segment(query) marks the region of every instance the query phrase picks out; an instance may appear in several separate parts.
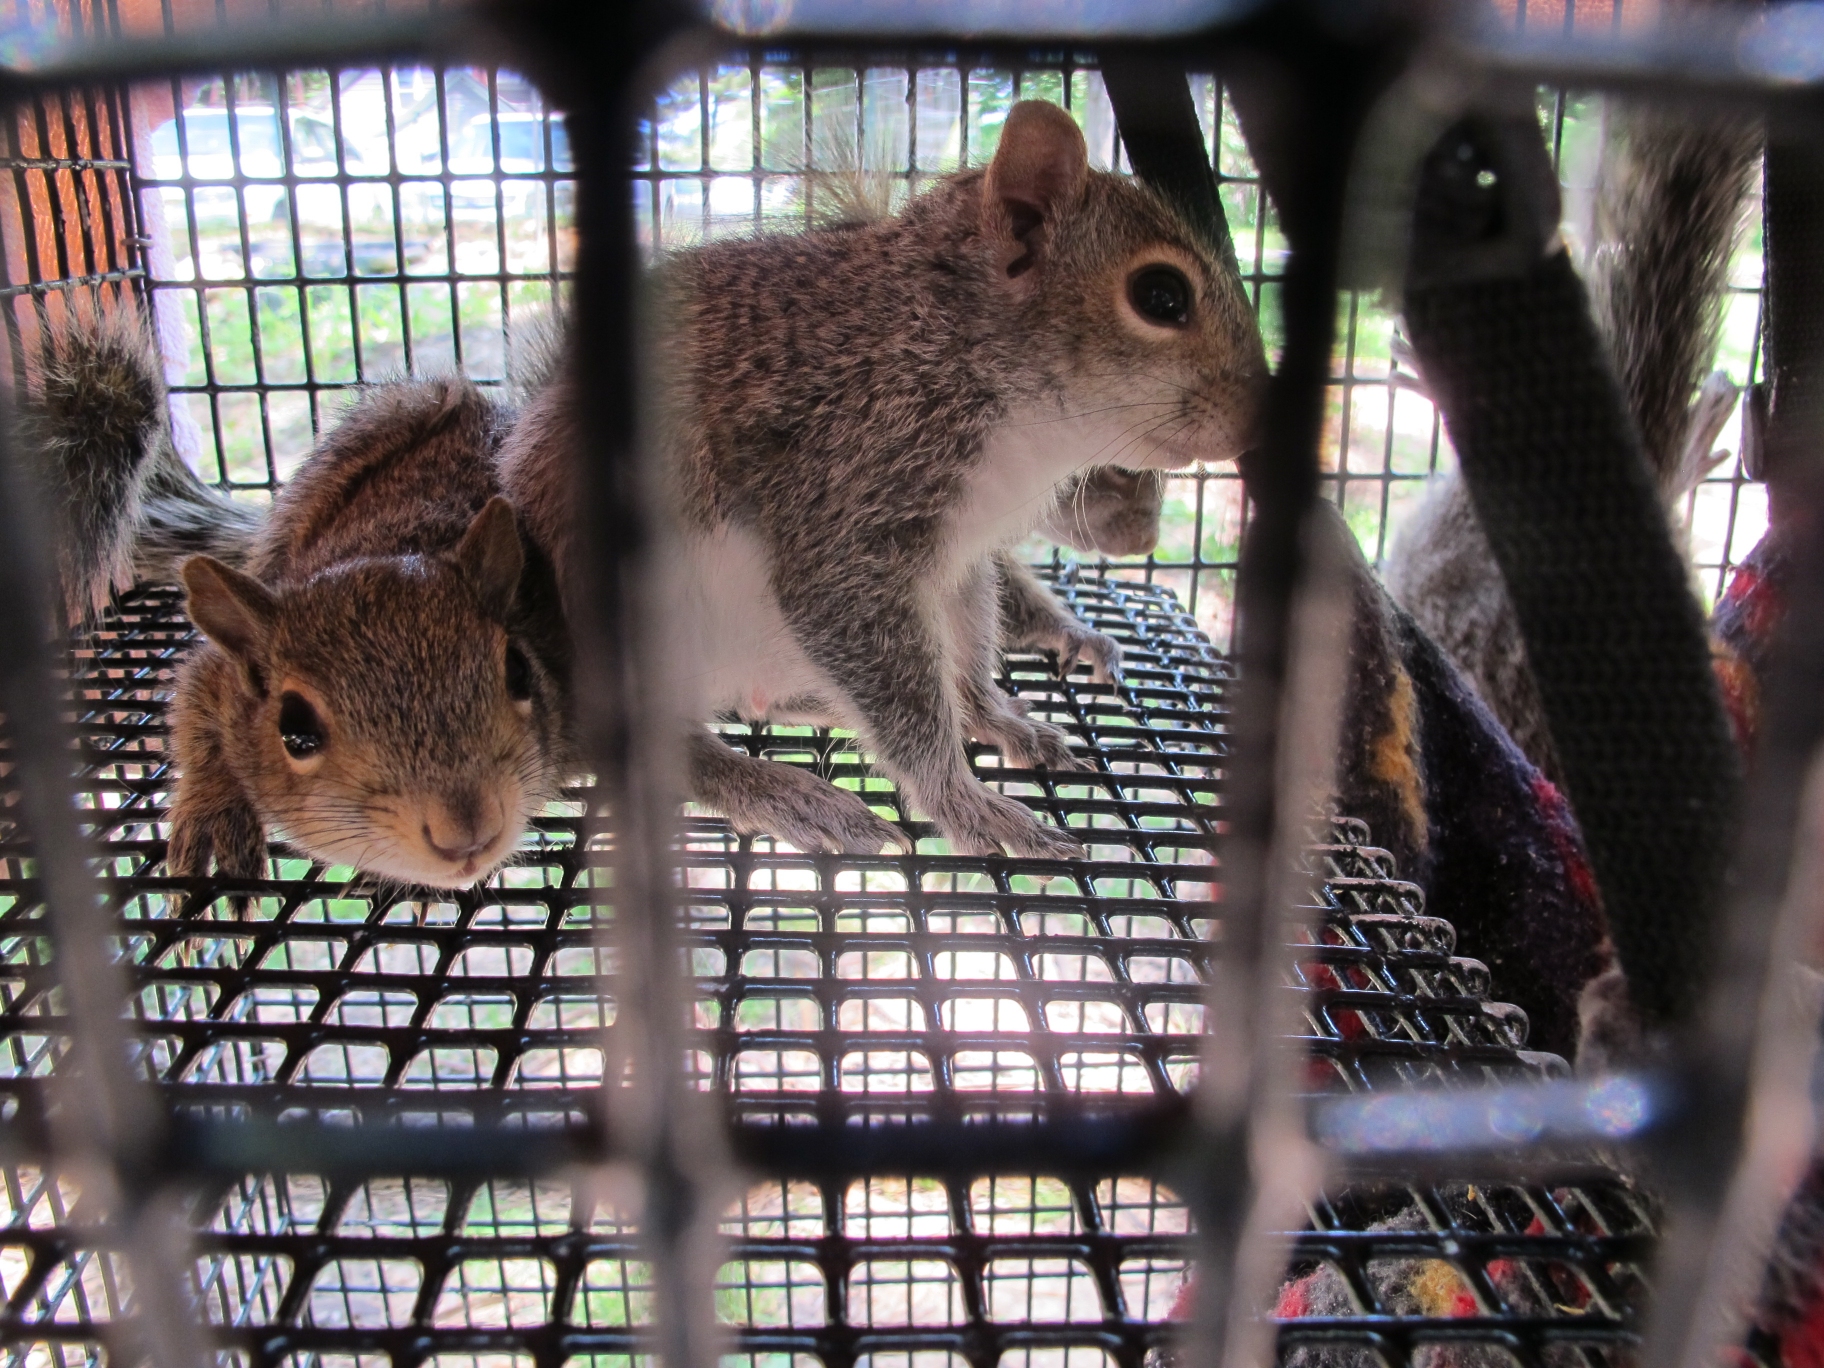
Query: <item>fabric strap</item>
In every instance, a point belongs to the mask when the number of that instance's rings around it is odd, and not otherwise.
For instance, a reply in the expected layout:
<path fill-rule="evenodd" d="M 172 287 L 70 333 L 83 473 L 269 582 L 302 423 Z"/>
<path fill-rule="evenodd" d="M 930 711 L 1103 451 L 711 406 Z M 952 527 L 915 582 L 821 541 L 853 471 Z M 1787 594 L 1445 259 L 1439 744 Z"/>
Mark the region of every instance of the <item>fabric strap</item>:
<path fill-rule="evenodd" d="M 1648 1025 L 1671 1026 L 1692 1019 L 1708 979 L 1739 781 L 1738 763 L 1710 665 L 1705 626 L 1589 311 L 1588 297 L 1565 252 L 1535 233 L 1557 215 L 1527 202 L 1550 165 L 1531 113 L 1516 120 L 1469 119 L 1446 133 L 1422 173 L 1405 310 L 1411 341 L 1443 413 L 1476 509 L 1512 599 L 1635 1005 Z"/>

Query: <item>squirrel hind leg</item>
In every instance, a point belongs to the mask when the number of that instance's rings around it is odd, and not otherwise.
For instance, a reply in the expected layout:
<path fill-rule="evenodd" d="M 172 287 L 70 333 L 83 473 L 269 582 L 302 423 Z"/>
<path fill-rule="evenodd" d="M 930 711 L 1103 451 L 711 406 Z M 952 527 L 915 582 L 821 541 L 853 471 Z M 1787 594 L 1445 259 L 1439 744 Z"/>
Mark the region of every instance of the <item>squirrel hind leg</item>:
<path fill-rule="evenodd" d="M 742 835 L 769 834 L 785 840 L 801 850 L 812 853 L 877 854 L 887 847 L 908 853 L 912 845 L 905 833 L 873 812 L 861 798 L 807 772 L 782 763 L 739 753 L 703 729 L 691 733 L 688 751 L 691 796 L 722 814 Z"/>
<path fill-rule="evenodd" d="M 1070 752 L 1067 733 L 1052 724 L 1025 716 L 1017 701 L 1009 698 L 994 683 L 969 680 L 963 686 L 968 731 L 980 741 L 998 747 L 1008 765 L 1029 769 L 1042 767 L 1055 771 L 1081 770 L 1088 767 Z"/>

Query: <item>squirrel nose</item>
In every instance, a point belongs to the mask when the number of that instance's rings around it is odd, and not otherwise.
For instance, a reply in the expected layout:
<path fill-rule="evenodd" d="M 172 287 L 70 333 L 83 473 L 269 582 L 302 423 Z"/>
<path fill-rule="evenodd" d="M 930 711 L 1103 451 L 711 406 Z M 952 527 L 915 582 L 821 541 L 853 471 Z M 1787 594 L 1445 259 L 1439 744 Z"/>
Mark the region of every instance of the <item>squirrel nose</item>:
<path fill-rule="evenodd" d="M 503 824 L 498 804 L 491 813 L 484 813 L 482 803 L 461 804 L 454 812 L 449 805 L 433 804 L 422 826 L 422 836 L 427 847 L 440 858 L 460 865 L 490 847 L 499 837 Z"/>

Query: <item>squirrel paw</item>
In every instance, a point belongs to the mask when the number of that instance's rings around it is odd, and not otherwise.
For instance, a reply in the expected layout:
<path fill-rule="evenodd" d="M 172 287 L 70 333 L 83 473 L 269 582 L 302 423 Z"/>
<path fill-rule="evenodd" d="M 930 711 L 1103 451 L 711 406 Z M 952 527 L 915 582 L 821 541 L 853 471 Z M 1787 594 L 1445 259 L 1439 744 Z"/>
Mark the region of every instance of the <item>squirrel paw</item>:
<path fill-rule="evenodd" d="M 1092 681 L 1119 684 L 1121 675 L 1122 649 L 1113 638 L 1085 627 L 1073 627 L 1066 630 L 1057 649 L 1059 679 L 1069 677 L 1081 659 L 1090 664 Z"/>
<path fill-rule="evenodd" d="M 1030 769 L 1040 767 L 1055 771 L 1083 770 L 1089 767 L 1071 753 L 1067 733 L 1054 725 L 1016 714 L 1011 707 L 996 715 L 979 721 L 973 729 L 980 739 L 999 748 L 1005 761 L 1011 766 Z"/>
<path fill-rule="evenodd" d="M 810 773 L 781 763 L 766 761 L 769 768 L 779 772 L 770 776 L 774 790 L 748 805 L 738 814 L 728 813 L 732 824 L 743 834 L 771 834 L 808 853 L 874 855 L 889 847 L 903 853 L 912 847 L 905 833 L 873 812 L 861 798 Z"/>
<path fill-rule="evenodd" d="M 220 876 L 232 879 L 255 879 L 262 873 L 266 852 L 265 831 L 256 811 L 246 802 L 230 800 L 214 804 L 188 803 L 181 789 L 171 814 L 171 832 L 166 855 L 167 871 L 172 878 L 197 878 L 209 874 L 211 862 Z"/>
<path fill-rule="evenodd" d="M 1020 858 L 1073 860 L 1085 857 L 1085 847 L 1070 833 L 1041 823 L 1023 803 L 984 787 L 965 809 L 954 809 L 937 819 L 937 824 L 960 854 L 993 855 L 1005 852 Z"/>

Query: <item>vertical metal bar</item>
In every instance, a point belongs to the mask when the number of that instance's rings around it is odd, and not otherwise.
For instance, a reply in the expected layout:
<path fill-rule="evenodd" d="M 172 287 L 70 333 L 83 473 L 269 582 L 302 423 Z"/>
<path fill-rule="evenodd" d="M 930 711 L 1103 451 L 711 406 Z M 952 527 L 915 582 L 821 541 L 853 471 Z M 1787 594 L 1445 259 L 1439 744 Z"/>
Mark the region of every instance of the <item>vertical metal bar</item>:
<path fill-rule="evenodd" d="M 616 1023 L 604 1041 L 606 1125 L 639 1166 L 646 1187 L 641 1238 L 654 1272 L 656 1351 L 672 1368 L 692 1368 L 713 1358 L 710 1276 L 715 1190 L 728 1176 L 721 1126 L 682 1075 L 685 1015 L 692 996 L 678 933 L 673 856 L 684 719 L 673 716 L 664 677 L 665 643 L 656 614 L 663 528 L 654 517 L 642 449 L 653 431 L 650 414 L 642 422 L 637 248 L 629 198 L 630 141 L 652 80 L 632 63 L 656 49 L 674 15 L 592 14 L 583 24 L 598 41 L 580 43 L 571 28 L 543 35 L 545 55 L 561 74 L 557 95 L 570 108 L 578 169 L 577 354 L 591 358 L 587 382 L 578 385 L 583 450 L 579 470 L 577 573 L 590 590 L 574 624 L 579 733 L 597 776 L 596 807 L 613 821 L 613 842 L 595 872 L 612 877 L 612 942 L 619 950 Z"/>
<path fill-rule="evenodd" d="M 341 149 L 344 140 L 340 79 L 332 79 L 330 86 L 332 127 L 338 148 L 338 165 L 340 169 L 336 178 L 344 256 L 344 280 L 350 309 L 351 341 L 357 383 L 365 383 L 374 378 L 368 375 L 359 293 L 355 281 L 355 261 L 348 190 L 350 177 Z M 398 174 L 390 83 L 385 88 L 386 102 L 386 129 L 389 175 Z M 386 80 L 390 82 L 390 68 Z"/>
<path fill-rule="evenodd" d="M 66 1006 L 73 1067 L 60 1080 L 53 1123 L 57 1151 L 69 1167 L 85 1175 L 99 1210 L 121 1225 L 134 1274 L 140 1346 L 160 1368 L 197 1368 L 201 1361 L 184 1294 L 184 1240 L 169 1199 L 158 1184 L 157 1153 L 165 1125 L 158 1103 L 130 1062 L 130 1038 L 122 1019 L 130 994 L 128 980 L 113 952 L 117 931 L 106 897 L 92 874 L 93 852 L 78 820 L 68 743 L 45 626 L 54 619 L 44 588 L 49 582 L 49 557 L 35 495 L 9 449 L 11 436 L 0 423 L 0 639 L 10 644 L 0 655 L 0 708 L 6 718 L 21 815 L 34 840 L 34 854 L 46 904 L 56 972 Z"/>
<path fill-rule="evenodd" d="M 1240 1368 L 1264 1351 L 1253 1299 L 1269 1291 L 1273 1253 L 1260 1227 L 1310 1173 L 1302 1173 L 1285 1048 L 1280 1036 L 1290 865 L 1332 745 L 1341 666 L 1325 657 L 1324 635 L 1340 642 L 1334 584 L 1338 562 L 1325 557 L 1311 509 L 1318 497 L 1318 458 L 1334 334 L 1344 186 L 1357 130 L 1387 62 L 1388 35 L 1364 30 L 1354 42 L 1306 33 L 1280 36 L 1270 58 L 1231 90 L 1265 187 L 1274 191 L 1291 248 L 1282 284 L 1286 340 L 1268 398 L 1262 443 L 1241 462 L 1254 513 L 1243 547 L 1237 590 L 1238 680 L 1230 722 L 1232 738 L 1220 859 L 1224 877 L 1224 946 L 1204 1002 L 1208 1028 L 1197 1097 L 1197 1120 L 1212 1153 L 1250 1153 L 1250 1163 L 1208 1172 L 1199 1242 L 1197 1361 Z"/>
<path fill-rule="evenodd" d="M 1763 1262 L 1774 1217 L 1811 1152 L 1809 1083 L 1817 1026 L 1793 1010 L 1788 965 L 1802 961 L 1824 922 L 1817 875 L 1824 827 L 1824 523 L 1824 255 L 1824 158 L 1810 133 L 1776 125 L 1769 130 L 1766 170 L 1766 224 L 1769 270 L 1767 368 L 1776 390 L 1766 438 L 1767 470 L 1792 565 L 1787 615 L 1777 632 L 1756 759 L 1734 866 L 1739 889 L 1726 921 L 1702 1029 L 1688 1048 L 1691 1099 L 1660 1157 L 1672 1195 L 1671 1217 L 1659 1260 L 1654 1316 L 1647 1345 L 1650 1360 L 1692 1368 L 1714 1361 L 1715 1347 L 1737 1335 L 1736 1312 Z"/>

